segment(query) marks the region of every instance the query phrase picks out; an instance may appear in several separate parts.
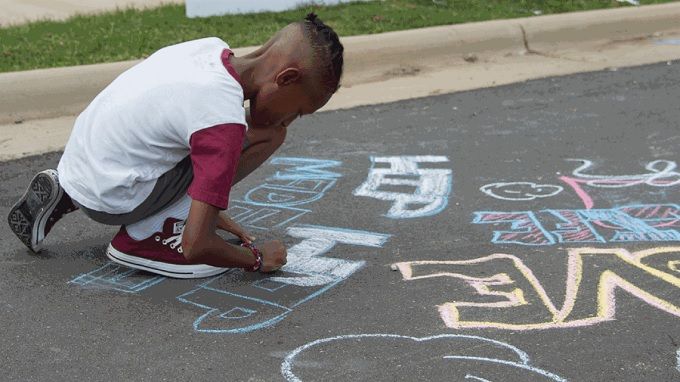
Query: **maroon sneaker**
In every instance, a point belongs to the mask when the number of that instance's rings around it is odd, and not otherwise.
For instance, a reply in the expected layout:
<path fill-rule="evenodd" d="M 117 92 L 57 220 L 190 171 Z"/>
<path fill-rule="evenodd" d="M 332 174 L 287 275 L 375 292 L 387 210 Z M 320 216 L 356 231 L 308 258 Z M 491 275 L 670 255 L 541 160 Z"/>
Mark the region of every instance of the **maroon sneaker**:
<path fill-rule="evenodd" d="M 199 278 L 213 276 L 226 271 L 230 268 L 223 268 L 202 264 L 190 264 L 184 257 L 181 244 L 184 227 L 184 221 L 172 218 L 167 218 L 164 223 L 163 231 L 157 233 L 146 239 L 139 241 L 132 239 L 123 226 L 113 239 L 107 250 L 107 256 L 114 262 L 130 267 L 174 278 Z"/>
<path fill-rule="evenodd" d="M 56 222 L 66 214 L 77 209 L 70 198 L 64 191 L 59 184 L 57 171 L 49 169 L 38 173 L 32 180 L 28 188 L 21 198 L 10 210 L 8 217 L 9 226 L 14 233 L 28 248 L 35 252 L 39 252 L 43 241 Z"/>

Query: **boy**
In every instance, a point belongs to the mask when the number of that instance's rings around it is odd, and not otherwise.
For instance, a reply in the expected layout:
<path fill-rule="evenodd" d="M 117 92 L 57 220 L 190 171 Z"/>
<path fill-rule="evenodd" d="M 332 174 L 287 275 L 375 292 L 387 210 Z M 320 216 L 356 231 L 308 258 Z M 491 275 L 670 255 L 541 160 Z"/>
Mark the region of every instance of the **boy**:
<path fill-rule="evenodd" d="M 208 277 L 236 266 L 251 271 L 274 272 L 286 263 L 286 249 L 280 241 L 265 242 L 258 248 L 252 243 L 253 237 L 219 211 L 227 209 L 230 188 L 262 164 L 283 143 L 287 127 L 294 119 L 314 112 L 325 105 L 338 88 L 343 66 L 343 48 L 336 33 L 312 13 L 303 20 L 284 27 L 259 49 L 243 57 L 234 57 L 227 44 L 218 38 L 205 38 L 163 48 L 121 75 L 99 94 L 77 119 L 57 169 L 43 171 L 34 177 L 25 194 L 11 210 L 8 219 L 11 229 L 28 248 L 36 252 L 55 223 L 65 214 L 79 209 L 96 222 L 122 226 L 107 249 L 107 255 L 112 261 L 131 267 L 172 277 L 185 278 Z M 231 232 L 242 240 L 241 246 L 230 244 L 215 233 L 217 229 Z M 248 129 L 243 100 L 250 100 Z"/>

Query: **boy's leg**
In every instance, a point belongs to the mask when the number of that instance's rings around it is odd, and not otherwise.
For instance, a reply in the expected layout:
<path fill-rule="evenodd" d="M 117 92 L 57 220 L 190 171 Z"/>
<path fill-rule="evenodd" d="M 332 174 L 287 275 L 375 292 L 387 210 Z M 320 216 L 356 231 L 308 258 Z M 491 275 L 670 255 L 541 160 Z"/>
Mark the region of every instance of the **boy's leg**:
<path fill-rule="evenodd" d="M 112 261 L 126 266 L 176 278 L 195 278 L 212 276 L 224 272 L 228 268 L 220 268 L 202 264 L 191 264 L 185 259 L 181 245 L 184 223 L 189 213 L 191 198 L 186 194 L 193 178 L 192 164 L 190 157 L 186 157 L 173 168 L 158 178 L 154 187 L 149 196 L 131 212 L 120 214 L 111 214 L 93 210 L 80 205 L 81 210 L 94 221 L 109 225 L 121 225 L 120 229 L 111 242 L 107 250 L 107 255 Z"/>
<path fill-rule="evenodd" d="M 146 239 L 158 232 L 162 232 L 165 221 L 169 218 L 175 219 L 181 221 L 185 221 L 188 216 L 191 203 L 191 199 L 187 194 L 185 196 L 173 204 L 156 214 L 152 215 L 132 224 L 124 225 L 131 238 L 138 241 Z"/>
<path fill-rule="evenodd" d="M 43 241 L 54 225 L 58 221 L 66 214 L 80 208 L 91 219 L 100 223 L 112 225 L 121 225 L 136 222 L 153 215 L 184 197 L 193 176 L 190 159 L 188 156 L 176 166 L 158 179 L 156 186 L 149 198 L 134 210 L 129 213 L 116 215 L 95 211 L 79 205 L 69 197 L 60 185 L 58 174 L 57 170 L 46 170 L 39 173 L 33 178 L 26 191 L 19 201 L 10 210 L 8 216 L 8 222 L 11 229 L 20 240 L 30 249 L 35 252 L 40 251 Z"/>
<path fill-rule="evenodd" d="M 192 198 L 186 195 L 160 212 L 129 225 L 124 225 L 113 239 L 107 250 L 107 256 L 114 262 L 130 267 L 175 278 L 195 278 L 208 277 L 225 272 L 229 268 L 222 268 L 201 264 L 191 264 L 185 259 L 181 244 L 185 221 L 188 216 Z"/>
<path fill-rule="evenodd" d="M 71 199 L 60 186 L 57 171 L 51 169 L 40 172 L 33 178 L 23 196 L 10 210 L 8 216 L 8 222 L 11 229 L 20 240 L 30 249 L 35 252 L 40 251 L 42 242 L 57 221 L 66 214 L 78 209 L 73 203 Z"/>

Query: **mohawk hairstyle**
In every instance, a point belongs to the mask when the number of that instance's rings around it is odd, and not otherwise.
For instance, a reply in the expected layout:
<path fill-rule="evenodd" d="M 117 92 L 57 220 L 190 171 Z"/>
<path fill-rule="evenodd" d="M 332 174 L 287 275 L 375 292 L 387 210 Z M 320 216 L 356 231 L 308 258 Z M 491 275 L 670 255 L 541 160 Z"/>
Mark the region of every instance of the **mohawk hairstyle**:
<path fill-rule="evenodd" d="M 343 69 L 343 57 L 344 47 L 340 42 L 338 36 L 334 30 L 328 26 L 314 13 L 309 13 L 301 23 L 304 31 L 305 36 L 309 39 L 317 62 L 317 68 L 328 91 L 335 93 L 339 87 Z"/>

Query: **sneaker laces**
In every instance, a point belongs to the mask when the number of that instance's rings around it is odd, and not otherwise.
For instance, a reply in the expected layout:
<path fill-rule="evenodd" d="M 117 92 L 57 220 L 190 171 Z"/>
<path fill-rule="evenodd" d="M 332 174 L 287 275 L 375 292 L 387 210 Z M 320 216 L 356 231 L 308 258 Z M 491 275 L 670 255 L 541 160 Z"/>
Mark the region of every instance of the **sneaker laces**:
<path fill-rule="evenodd" d="M 181 244 L 183 234 L 184 226 L 183 224 L 180 226 L 176 228 L 179 232 L 174 235 L 162 240 L 162 244 L 164 245 L 168 245 L 172 249 L 177 249 L 178 252 L 181 253 L 183 252 Z"/>

